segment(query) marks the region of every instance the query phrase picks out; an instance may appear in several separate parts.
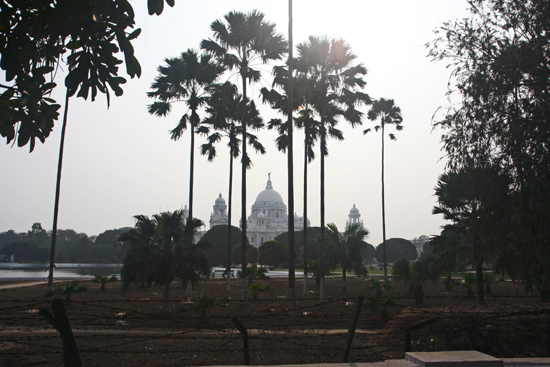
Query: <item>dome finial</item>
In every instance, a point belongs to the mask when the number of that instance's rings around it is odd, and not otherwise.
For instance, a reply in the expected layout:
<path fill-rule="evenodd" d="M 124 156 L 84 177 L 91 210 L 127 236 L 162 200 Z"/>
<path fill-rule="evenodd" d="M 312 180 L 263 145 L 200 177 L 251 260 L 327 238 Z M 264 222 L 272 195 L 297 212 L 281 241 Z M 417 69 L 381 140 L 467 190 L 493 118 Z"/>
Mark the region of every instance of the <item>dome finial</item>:
<path fill-rule="evenodd" d="M 273 189 L 271 180 L 270 178 L 271 172 L 268 172 L 268 179 L 266 187 L 266 189 Z"/>

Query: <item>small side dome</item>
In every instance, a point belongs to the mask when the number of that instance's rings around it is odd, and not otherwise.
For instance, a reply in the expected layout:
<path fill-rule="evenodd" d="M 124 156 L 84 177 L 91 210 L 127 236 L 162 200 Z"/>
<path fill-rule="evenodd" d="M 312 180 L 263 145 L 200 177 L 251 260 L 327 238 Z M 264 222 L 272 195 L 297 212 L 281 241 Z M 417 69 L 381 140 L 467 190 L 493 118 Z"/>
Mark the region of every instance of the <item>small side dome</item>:
<path fill-rule="evenodd" d="M 261 212 L 257 215 L 257 219 L 265 219 L 266 217 L 266 215 L 262 212 Z"/>
<path fill-rule="evenodd" d="M 353 204 L 353 208 L 350 210 L 350 214 L 359 214 L 359 210 L 356 208 L 355 204 Z"/>

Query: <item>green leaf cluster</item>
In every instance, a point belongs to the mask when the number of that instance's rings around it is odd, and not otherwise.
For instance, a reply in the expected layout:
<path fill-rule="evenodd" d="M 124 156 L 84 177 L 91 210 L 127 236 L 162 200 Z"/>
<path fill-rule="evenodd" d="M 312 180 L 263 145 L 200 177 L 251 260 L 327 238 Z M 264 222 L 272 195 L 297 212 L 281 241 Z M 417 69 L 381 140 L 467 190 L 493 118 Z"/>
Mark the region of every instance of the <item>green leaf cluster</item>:
<path fill-rule="evenodd" d="M 55 76 L 60 65 L 64 61 L 68 65 L 65 83 L 69 96 L 95 99 L 98 92 L 105 94 L 109 105 L 111 90 L 117 97 L 123 94 L 121 86 L 127 81 L 119 75 L 119 65 L 123 62 L 118 55 L 122 53 L 128 75 L 132 78 L 141 76 L 141 67 L 135 56 L 131 41 L 138 37 L 141 31 L 135 28 L 134 12 L 129 0 L 91 0 L 65 1 L 1 0 L 0 5 L 0 67 L 5 73 L 6 84 L 0 86 L 0 132 L 8 143 L 16 139 L 18 146 L 30 145 L 30 152 L 34 149 L 36 138 L 43 143 L 49 135 L 58 117 L 60 105 L 49 97 L 56 85 Z M 156 12 L 162 12 L 157 3 Z"/>

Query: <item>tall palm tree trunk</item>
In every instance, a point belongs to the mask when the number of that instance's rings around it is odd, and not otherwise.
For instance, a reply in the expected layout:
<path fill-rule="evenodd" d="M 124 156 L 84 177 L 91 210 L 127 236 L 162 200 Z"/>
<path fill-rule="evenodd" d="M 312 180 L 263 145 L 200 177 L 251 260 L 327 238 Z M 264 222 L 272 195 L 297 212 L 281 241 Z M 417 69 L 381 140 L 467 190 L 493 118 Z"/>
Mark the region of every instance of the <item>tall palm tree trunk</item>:
<path fill-rule="evenodd" d="M 307 231 L 307 185 L 308 161 L 307 150 L 307 135 L 304 143 L 305 148 L 304 153 L 304 183 L 303 192 L 304 202 L 303 227 L 303 257 L 304 265 L 303 288 L 303 294 L 305 297 L 308 293 L 308 275 L 307 252 L 307 242 L 308 238 Z"/>
<path fill-rule="evenodd" d="M 320 273 L 321 274 L 320 281 L 320 301 L 325 301 L 325 276 L 324 272 L 325 266 L 325 179 L 324 181 L 325 174 L 324 155 L 323 149 L 325 142 L 325 127 L 322 121 L 321 128 L 321 155 L 320 160 L 321 164 L 320 173 L 320 217 L 321 223 L 320 244 L 321 250 Z"/>
<path fill-rule="evenodd" d="M 231 151 L 230 153 L 229 183 L 228 206 L 228 223 L 227 227 L 228 231 L 227 244 L 228 242 L 227 251 L 227 258 L 226 275 L 227 279 L 226 286 L 226 290 L 229 294 L 231 291 L 231 263 L 232 265 L 231 257 L 232 243 L 231 237 L 232 203 L 232 190 L 233 168 L 233 156 Z"/>
<path fill-rule="evenodd" d="M 383 244 L 382 242 L 383 250 L 384 274 L 384 281 L 387 281 L 387 272 L 386 237 L 385 214 L 385 196 L 384 173 L 384 122 L 382 121 L 382 151 L 382 159 L 381 166 L 382 174 L 381 172 L 382 195 L 382 216 L 383 238 Z"/>
<path fill-rule="evenodd" d="M 243 132 L 242 145 L 242 177 L 241 184 L 242 188 L 241 193 L 241 202 L 242 204 L 241 213 L 242 233 L 241 242 L 242 276 L 242 285 L 241 300 L 246 302 L 247 296 L 247 282 L 246 280 L 247 276 L 246 272 L 247 262 L 246 256 L 247 234 L 246 198 L 246 172 L 247 168 L 246 163 L 247 156 L 246 149 L 246 132 L 247 128 L 246 109 L 247 105 L 246 82 L 246 78 L 242 77 L 243 87 L 242 119 Z"/>
<path fill-rule="evenodd" d="M 58 164 L 56 184 L 56 188 L 54 209 L 54 213 L 52 233 L 52 239 L 50 255 L 50 259 L 48 281 L 48 288 L 51 292 L 53 280 L 53 276 L 55 260 L 55 254 L 57 231 L 58 220 L 58 216 L 60 193 L 60 189 L 62 166 L 64 146 L 65 136 L 68 117 L 69 94 L 67 89 L 66 94 L 65 105 L 62 129 L 61 134 Z"/>
<path fill-rule="evenodd" d="M 190 128 L 191 133 L 190 144 L 190 161 L 189 196 L 189 214 L 188 219 L 193 219 L 193 195 L 194 173 L 194 150 L 195 126 L 192 122 Z"/>
<path fill-rule="evenodd" d="M 294 222 L 294 189 L 293 182 L 294 178 L 293 173 L 293 121 L 292 117 L 293 103 L 293 54 L 292 5 L 292 0 L 289 0 L 289 60 L 288 97 L 288 150 L 287 154 L 288 176 L 288 197 L 289 207 L 288 230 L 289 245 L 288 252 L 289 274 L 289 288 L 288 292 L 289 300 L 289 315 L 294 318 L 296 310 L 295 287 L 295 253 Z"/>

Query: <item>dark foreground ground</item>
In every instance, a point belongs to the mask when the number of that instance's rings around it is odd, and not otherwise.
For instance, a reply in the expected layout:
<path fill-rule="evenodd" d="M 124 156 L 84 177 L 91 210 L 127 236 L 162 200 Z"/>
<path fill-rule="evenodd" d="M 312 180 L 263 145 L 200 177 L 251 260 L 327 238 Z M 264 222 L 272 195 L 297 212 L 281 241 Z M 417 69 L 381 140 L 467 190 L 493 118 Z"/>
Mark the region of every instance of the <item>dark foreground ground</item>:
<path fill-rule="evenodd" d="M 243 337 L 236 328 L 234 318 L 248 331 L 250 364 L 296 364 L 341 362 L 349 326 L 358 296 L 374 297 L 370 279 L 350 277 L 346 293 L 342 291 L 340 278 L 327 279 L 327 301 L 319 302 L 318 288 L 313 279 L 309 282 L 311 290 L 307 296 L 302 296 L 302 280 L 296 283 L 297 309 L 295 317 L 288 316 L 287 279 L 256 280 L 270 288 L 255 299 L 249 293 L 247 302 L 240 301 L 240 283 L 234 282 L 229 297 L 225 291 L 225 282 L 220 279 L 205 281 L 197 285 L 189 299 L 185 295 L 185 287 L 178 283 L 173 283 L 169 313 L 164 302 L 162 288 L 131 288 L 123 295 L 119 283 L 108 284 L 106 292 L 101 292 L 96 284 L 81 282 L 89 291 L 73 295 L 66 309 L 84 366 L 168 366 L 244 364 Z M 501 358 L 524 357 L 546 357 L 550 352 L 550 304 L 541 302 L 538 297 L 525 295 L 518 283 L 498 282 L 485 305 L 478 305 L 476 298 L 466 297 L 466 289 L 459 287 L 447 292 L 440 282 L 426 284 L 424 303 L 418 304 L 409 297 L 405 285 L 397 284 L 383 294 L 401 295 L 397 306 L 389 307 L 389 318 L 382 318 L 381 314 L 362 309 L 349 357 L 349 362 L 371 362 L 404 357 L 406 344 L 410 345 L 413 351 L 476 350 Z M 51 298 L 44 297 L 47 287 L 45 283 L 28 287 L 0 290 L 0 366 L 62 366 L 62 342 L 58 333 L 43 319 L 38 310 L 43 308 L 51 311 Z M 215 303 L 201 315 L 200 306 L 207 303 L 199 300 L 204 294 Z M 411 331 L 407 340 L 407 329 L 425 322 L 426 326 Z M 383 309 L 383 298 L 377 302 L 378 310 Z"/>

